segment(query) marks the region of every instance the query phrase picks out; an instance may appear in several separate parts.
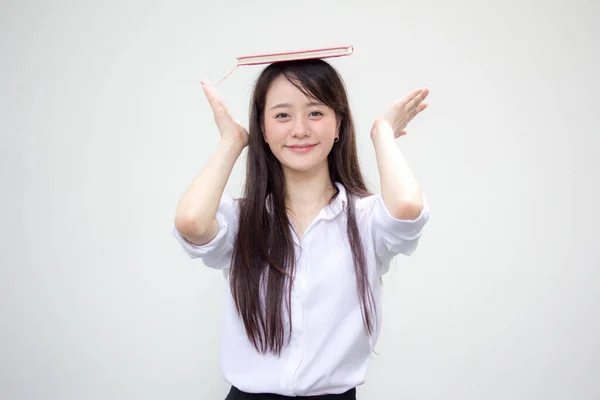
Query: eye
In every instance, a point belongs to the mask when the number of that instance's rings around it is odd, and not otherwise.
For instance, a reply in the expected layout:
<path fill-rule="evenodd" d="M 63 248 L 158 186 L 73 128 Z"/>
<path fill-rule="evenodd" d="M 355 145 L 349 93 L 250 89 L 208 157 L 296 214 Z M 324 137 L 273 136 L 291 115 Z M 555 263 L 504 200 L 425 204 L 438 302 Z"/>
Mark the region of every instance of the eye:
<path fill-rule="evenodd" d="M 279 113 L 274 117 L 277 119 L 286 118 L 290 116 L 286 113 Z"/>
<path fill-rule="evenodd" d="M 311 116 L 324 116 L 322 115 L 324 114 L 319 111 L 313 111 L 312 113 L 311 111 Z"/>

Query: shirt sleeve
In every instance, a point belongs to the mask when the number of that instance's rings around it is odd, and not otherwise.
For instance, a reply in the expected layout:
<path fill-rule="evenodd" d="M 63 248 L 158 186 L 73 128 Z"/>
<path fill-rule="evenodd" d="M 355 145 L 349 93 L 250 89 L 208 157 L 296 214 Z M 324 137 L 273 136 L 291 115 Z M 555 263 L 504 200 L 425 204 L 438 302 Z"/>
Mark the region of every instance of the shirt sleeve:
<path fill-rule="evenodd" d="M 429 208 L 426 197 L 423 194 L 423 207 L 419 216 L 412 220 L 403 220 L 394 218 L 387 209 L 381 195 L 375 195 L 368 199 L 368 222 L 370 225 L 370 232 L 372 241 L 379 265 L 379 269 L 382 274 L 388 271 L 390 262 L 396 255 L 401 254 L 408 256 L 412 255 L 416 250 L 425 226 L 429 219 Z"/>
<path fill-rule="evenodd" d="M 218 224 L 218 231 L 216 236 L 209 242 L 203 245 L 197 245 L 192 243 L 187 240 L 173 227 L 172 232 L 175 237 L 189 257 L 194 259 L 200 258 L 206 266 L 217 269 L 226 269 L 230 267 L 234 244 L 238 229 L 239 224 L 238 220 L 239 214 L 239 201 L 227 195 L 223 195 L 220 202 L 215 218 Z"/>

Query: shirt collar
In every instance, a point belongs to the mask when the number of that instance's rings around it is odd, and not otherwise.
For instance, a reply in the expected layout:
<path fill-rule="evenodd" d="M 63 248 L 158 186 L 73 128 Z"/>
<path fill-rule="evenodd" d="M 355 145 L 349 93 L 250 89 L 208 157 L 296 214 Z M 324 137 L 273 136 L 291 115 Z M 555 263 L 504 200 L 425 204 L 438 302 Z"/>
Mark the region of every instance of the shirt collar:
<path fill-rule="evenodd" d="M 322 217 L 326 219 L 332 219 L 336 217 L 339 213 L 346 210 L 348 199 L 347 192 L 344 186 L 338 182 L 334 182 L 339 191 L 338 195 L 332 200 L 330 204 L 326 205 L 320 212 L 317 217 L 318 218 Z M 266 200 L 265 205 L 267 212 L 271 213 L 271 195 L 269 194 Z"/>
<path fill-rule="evenodd" d="M 336 217 L 340 213 L 346 210 L 348 200 L 346 188 L 339 182 L 334 182 L 340 193 L 334 198 L 332 202 L 323 208 L 322 213 L 324 213 L 324 218 L 328 219 L 332 219 Z"/>

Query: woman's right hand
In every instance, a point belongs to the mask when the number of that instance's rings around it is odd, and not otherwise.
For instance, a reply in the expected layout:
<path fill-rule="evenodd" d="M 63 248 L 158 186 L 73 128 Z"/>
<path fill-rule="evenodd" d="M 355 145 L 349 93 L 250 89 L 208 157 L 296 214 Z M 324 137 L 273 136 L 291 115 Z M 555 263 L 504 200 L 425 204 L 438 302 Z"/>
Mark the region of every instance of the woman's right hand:
<path fill-rule="evenodd" d="M 226 107 L 219 96 L 216 91 L 208 80 L 202 80 L 201 82 L 203 90 L 213 111 L 215 121 L 220 133 L 222 140 L 238 144 L 244 147 L 248 144 L 248 133 L 246 129 L 231 117 Z"/>

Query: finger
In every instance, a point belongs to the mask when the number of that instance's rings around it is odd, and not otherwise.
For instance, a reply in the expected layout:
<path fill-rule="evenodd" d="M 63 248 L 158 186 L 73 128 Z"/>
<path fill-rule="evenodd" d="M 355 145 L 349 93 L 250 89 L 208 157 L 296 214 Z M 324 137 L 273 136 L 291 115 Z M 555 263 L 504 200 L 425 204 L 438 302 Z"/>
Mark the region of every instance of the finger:
<path fill-rule="evenodd" d="M 415 89 L 402 99 L 397 101 L 400 105 L 405 106 L 409 104 L 413 99 L 421 93 L 422 89 Z"/>
<path fill-rule="evenodd" d="M 201 80 L 201 83 L 202 89 L 209 103 L 214 110 L 215 106 L 215 100 L 214 95 L 207 80 Z"/>
<path fill-rule="evenodd" d="M 429 103 L 421 103 L 418 107 L 411 109 L 408 113 L 408 122 L 412 121 L 416 115 L 427 108 L 428 104 Z"/>
<path fill-rule="evenodd" d="M 226 108 L 220 97 L 217 93 L 212 86 L 208 80 L 207 82 L 202 84 L 202 87 L 212 109 L 215 112 L 222 108 L 226 110 Z"/>
<path fill-rule="evenodd" d="M 427 108 L 428 104 L 429 103 L 421 103 L 416 107 L 409 110 L 408 115 L 408 121 L 412 121 L 416 115 L 420 113 L 422 111 Z"/>
<path fill-rule="evenodd" d="M 418 89 L 418 94 L 412 98 L 410 102 L 406 104 L 406 108 L 409 109 L 416 109 L 418 105 L 420 105 L 424 99 L 428 96 L 429 92 L 429 88 L 425 88 L 423 89 Z"/>
<path fill-rule="evenodd" d="M 395 134 L 395 138 L 398 138 L 407 134 L 407 131 L 405 130 L 400 131 L 399 133 Z"/>
<path fill-rule="evenodd" d="M 418 106 L 411 110 L 411 114 L 413 114 L 415 115 L 421 112 L 427 108 L 428 104 L 429 103 L 423 102 L 418 105 Z"/>

